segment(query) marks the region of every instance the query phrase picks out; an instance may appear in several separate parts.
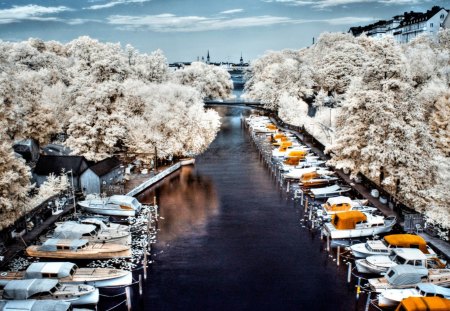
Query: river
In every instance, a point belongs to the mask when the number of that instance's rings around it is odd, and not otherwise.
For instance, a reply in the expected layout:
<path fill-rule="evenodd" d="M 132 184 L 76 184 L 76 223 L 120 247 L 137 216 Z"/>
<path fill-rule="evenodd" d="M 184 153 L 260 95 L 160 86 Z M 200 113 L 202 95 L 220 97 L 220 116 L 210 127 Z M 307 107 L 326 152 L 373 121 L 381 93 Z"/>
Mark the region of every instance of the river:
<path fill-rule="evenodd" d="M 156 195 L 160 210 L 157 240 L 152 249 L 152 260 L 145 285 L 143 298 L 136 308 L 148 310 L 354 310 L 361 307 L 362 301 L 356 304 L 354 284 L 347 285 L 345 265 L 337 266 L 324 249 L 324 244 L 317 233 L 312 233 L 301 224 L 301 208 L 277 186 L 274 179 L 259 158 L 259 154 L 246 130 L 241 123 L 241 114 L 249 114 L 249 109 L 233 107 L 215 107 L 222 117 L 222 127 L 217 137 L 207 151 L 196 159 L 196 166 L 186 167 L 157 186 L 141 194 L 138 198 L 142 203 L 151 203 Z"/>

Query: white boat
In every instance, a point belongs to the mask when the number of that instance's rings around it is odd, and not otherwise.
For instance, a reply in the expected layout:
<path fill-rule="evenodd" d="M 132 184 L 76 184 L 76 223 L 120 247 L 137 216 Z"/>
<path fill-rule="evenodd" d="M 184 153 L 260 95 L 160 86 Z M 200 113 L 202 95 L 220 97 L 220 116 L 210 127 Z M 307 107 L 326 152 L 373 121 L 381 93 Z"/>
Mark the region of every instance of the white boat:
<path fill-rule="evenodd" d="M 121 195 L 114 195 L 110 197 L 90 199 L 90 200 L 79 201 L 78 204 L 84 210 L 91 213 L 104 215 L 117 216 L 135 216 L 140 211 L 141 207 L 141 203 L 135 198 L 131 196 Z"/>
<path fill-rule="evenodd" d="M 24 300 L 28 299 L 49 300 L 56 300 L 70 302 L 73 306 L 86 305 L 96 305 L 99 300 L 99 291 L 95 287 L 88 285 L 82 285 L 60 284 L 58 280 L 50 279 L 28 279 L 24 280 L 13 280 L 7 283 L 3 290 L 2 298 L 8 300 Z"/>
<path fill-rule="evenodd" d="M 358 211 L 349 211 L 336 214 L 331 222 L 325 223 L 322 230 L 325 235 L 333 239 L 340 239 L 379 235 L 379 234 L 386 233 L 391 231 L 396 222 L 396 217 L 392 216 L 388 217 L 380 216 L 365 212 Z"/>
<path fill-rule="evenodd" d="M 5 286 L 10 280 L 31 279 L 57 279 L 60 283 L 81 284 L 85 284 L 97 287 L 97 288 L 123 286 L 129 286 L 132 282 L 132 273 L 129 271 L 110 268 L 79 268 L 76 264 L 69 262 L 37 262 L 31 264 L 25 271 L 13 272 L 0 272 L 0 287 Z"/>
<path fill-rule="evenodd" d="M 364 243 L 360 243 L 352 245 L 350 247 L 352 253 L 355 258 L 364 258 L 368 256 L 375 255 L 390 255 L 393 249 L 398 248 L 404 247 L 409 248 L 417 248 L 421 250 L 426 254 L 430 254 L 435 255 L 435 252 L 429 247 L 424 239 L 420 236 L 412 234 L 394 234 L 386 236 L 381 240 L 370 240 Z"/>
<path fill-rule="evenodd" d="M 355 262 L 358 272 L 363 273 L 367 273 L 380 274 L 386 272 L 389 268 L 399 264 L 405 264 L 427 268 L 427 257 L 421 250 L 413 248 L 398 248 L 392 250 L 392 254 L 388 256 L 386 255 L 377 255 L 369 256 L 365 258 L 356 260 Z"/>
<path fill-rule="evenodd" d="M 318 210 L 317 214 L 325 219 L 331 219 L 332 215 L 339 213 L 348 211 L 353 210 L 357 210 L 363 212 L 374 212 L 378 210 L 374 207 L 370 207 L 363 204 L 368 204 L 368 200 L 353 200 L 349 197 L 343 196 L 338 196 L 336 197 L 332 197 L 327 199 L 325 203 L 321 205 L 322 209 Z"/>
<path fill-rule="evenodd" d="M 109 227 L 99 220 L 93 218 L 83 220 L 84 223 L 79 223 L 75 221 L 69 221 L 58 223 L 53 233 L 47 238 L 68 239 L 87 239 L 91 242 L 96 243 L 114 243 L 127 245 L 131 245 L 131 234 L 128 226 L 115 224 Z"/>
<path fill-rule="evenodd" d="M 195 163 L 195 158 L 182 158 L 184 159 L 180 159 L 180 164 L 181 166 L 194 165 Z"/>
<path fill-rule="evenodd" d="M 310 150 L 310 148 L 302 145 L 295 145 L 297 146 L 283 147 L 277 148 L 272 150 L 272 157 L 276 158 L 283 157 L 287 157 L 290 153 L 298 151 L 303 152 L 305 153 L 305 157 Z"/>
<path fill-rule="evenodd" d="M 422 267 L 417 267 L 409 265 L 397 265 L 390 268 L 383 277 L 369 279 L 368 282 L 370 286 L 371 290 L 379 293 L 385 290 L 395 288 L 410 288 L 420 283 L 429 283 L 442 286 L 450 286 L 450 269 L 429 269 Z"/>
<path fill-rule="evenodd" d="M 381 307 L 388 308 L 397 306 L 403 299 L 410 297 L 441 297 L 446 299 L 450 299 L 450 289 L 440 286 L 428 283 L 418 283 L 414 288 L 400 289 L 392 289 L 386 290 L 382 292 L 378 295 L 378 305 Z"/>
<path fill-rule="evenodd" d="M 294 169 L 298 169 L 310 167 L 318 167 L 324 164 L 326 162 L 316 159 L 319 157 L 315 156 L 314 156 L 306 155 L 303 161 L 299 161 L 298 164 L 294 165 L 287 164 L 283 162 L 280 165 L 280 170 L 287 172 Z"/>
<path fill-rule="evenodd" d="M 73 309 L 70 302 L 61 301 L 57 300 L 43 300 L 29 299 L 27 300 L 0 300 L 0 311 L 43 311 L 41 310 L 50 311 L 76 311 L 82 309 Z"/>
<path fill-rule="evenodd" d="M 351 190 L 351 187 L 349 187 L 338 185 L 333 185 L 329 186 L 320 188 L 313 188 L 309 191 L 312 198 L 318 199 L 319 198 L 326 198 L 338 196 L 342 195 L 342 194 Z"/>

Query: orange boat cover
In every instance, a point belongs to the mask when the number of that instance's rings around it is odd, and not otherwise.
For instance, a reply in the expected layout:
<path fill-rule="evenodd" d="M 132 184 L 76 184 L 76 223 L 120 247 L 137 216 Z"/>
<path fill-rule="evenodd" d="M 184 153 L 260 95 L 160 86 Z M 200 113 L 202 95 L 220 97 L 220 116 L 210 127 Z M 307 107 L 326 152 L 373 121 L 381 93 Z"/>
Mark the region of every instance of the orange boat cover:
<path fill-rule="evenodd" d="M 408 297 L 410 298 L 403 299 L 395 311 L 446 311 L 450 310 L 450 300 L 444 298 L 438 297 Z"/>
<path fill-rule="evenodd" d="M 388 235 L 384 237 L 385 241 L 390 245 L 397 247 L 408 248 L 414 247 L 415 248 L 419 248 L 422 252 L 427 253 L 428 253 L 427 247 L 426 246 L 427 244 L 425 240 L 421 237 L 417 235 L 409 234 L 394 234 L 392 235 Z"/>
<path fill-rule="evenodd" d="M 367 218 L 365 214 L 359 211 L 346 211 L 348 212 L 337 213 L 333 220 L 334 227 L 339 230 L 354 229 L 356 225 L 356 223 L 367 220 Z"/>

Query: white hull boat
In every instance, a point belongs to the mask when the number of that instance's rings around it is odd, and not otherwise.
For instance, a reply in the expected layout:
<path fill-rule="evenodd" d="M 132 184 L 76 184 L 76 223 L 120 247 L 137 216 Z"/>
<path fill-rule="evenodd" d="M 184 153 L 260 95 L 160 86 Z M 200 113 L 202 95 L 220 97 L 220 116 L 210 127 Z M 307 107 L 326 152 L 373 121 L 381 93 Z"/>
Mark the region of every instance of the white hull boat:
<path fill-rule="evenodd" d="M 104 215 L 115 216 L 134 217 L 139 212 L 141 208 L 141 204 L 134 197 L 123 195 L 115 195 L 110 197 L 79 201 L 78 204 L 84 210 L 91 213 Z"/>
<path fill-rule="evenodd" d="M 382 292 L 378 295 L 378 306 L 386 308 L 391 307 L 395 307 L 404 299 L 410 297 L 434 297 L 438 296 L 446 299 L 450 299 L 450 289 L 440 286 L 428 283 L 418 283 L 415 288 L 399 289 L 392 289 L 386 290 Z"/>
<path fill-rule="evenodd" d="M 362 273 L 373 274 L 380 274 L 384 273 L 391 267 L 398 264 L 389 259 L 389 256 L 385 256 L 381 255 L 380 256 L 374 255 L 376 256 L 370 256 L 365 259 L 359 259 L 355 261 L 355 264 L 358 272 Z"/>
<path fill-rule="evenodd" d="M 316 188 L 310 189 L 311 197 L 316 198 L 314 199 L 322 198 L 326 198 L 339 196 L 351 190 L 351 187 L 347 187 L 338 185 L 333 185 L 329 186 L 320 188 Z"/>

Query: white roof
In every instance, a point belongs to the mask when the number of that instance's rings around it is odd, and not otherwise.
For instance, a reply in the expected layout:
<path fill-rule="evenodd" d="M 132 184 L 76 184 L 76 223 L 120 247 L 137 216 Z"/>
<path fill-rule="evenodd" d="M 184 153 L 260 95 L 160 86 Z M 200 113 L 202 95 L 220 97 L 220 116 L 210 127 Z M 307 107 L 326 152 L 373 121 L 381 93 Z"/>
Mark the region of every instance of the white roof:
<path fill-rule="evenodd" d="M 338 191 L 339 189 L 340 191 L 340 186 L 338 185 L 333 185 L 331 186 L 326 187 L 322 188 L 319 188 L 311 189 L 311 191 L 314 195 L 318 196 L 317 195 L 329 193 Z"/>
<path fill-rule="evenodd" d="M 412 248 L 395 248 L 397 249 L 393 249 L 394 254 L 398 255 L 407 260 L 425 260 L 428 258 L 427 257 L 420 249 Z"/>
<path fill-rule="evenodd" d="M 352 202 L 351 198 L 344 196 L 336 196 L 338 197 L 333 197 L 328 199 L 326 203 L 329 205 L 336 205 L 345 203 L 349 204 L 353 203 Z"/>

